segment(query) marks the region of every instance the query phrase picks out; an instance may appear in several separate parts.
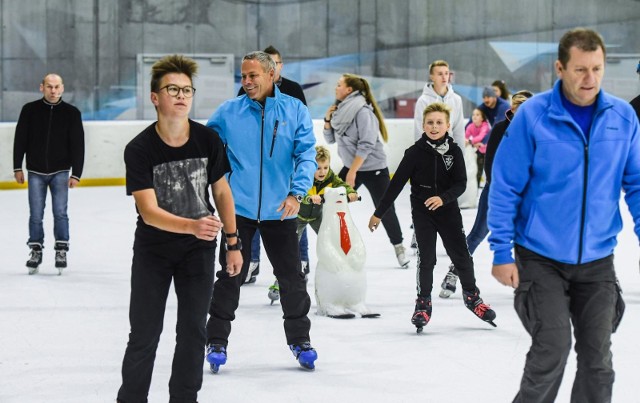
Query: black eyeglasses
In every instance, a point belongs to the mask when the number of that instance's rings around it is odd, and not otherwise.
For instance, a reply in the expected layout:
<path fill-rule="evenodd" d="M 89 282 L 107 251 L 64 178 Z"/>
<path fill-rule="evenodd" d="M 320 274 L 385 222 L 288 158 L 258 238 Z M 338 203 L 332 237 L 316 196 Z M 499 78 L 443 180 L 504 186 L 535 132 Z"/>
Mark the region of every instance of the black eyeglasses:
<path fill-rule="evenodd" d="M 196 91 L 196 89 L 191 86 L 180 87 L 171 84 L 166 86 L 159 89 L 159 91 L 166 89 L 168 94 L 169 95 L 176 98 L 181 90 L 185 98 L 189 98 L 193 97 Z"/>

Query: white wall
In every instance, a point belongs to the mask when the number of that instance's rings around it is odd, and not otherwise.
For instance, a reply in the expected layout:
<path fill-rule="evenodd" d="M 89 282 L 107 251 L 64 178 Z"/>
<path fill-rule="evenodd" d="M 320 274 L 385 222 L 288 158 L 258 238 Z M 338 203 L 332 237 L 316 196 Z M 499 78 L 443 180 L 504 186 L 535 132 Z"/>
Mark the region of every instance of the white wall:
<path fill-rule="evenodd" d="M 125 171 L 123 156 L 124 148 L 131 139 L 149 125 L 152 121 L 84 121 L 86 149 L 83 179 L 125 178 Z M 393 174 L 406 149 L 414 142 L 412 119 L 385 119 L 389 135 L 389 141 L 385 146 L 388 158 L 389 169 Z M 15 123 L 0 123 L 0 186 L 14 184 L 13 171 L 13 143 L 15 127 Z M 326 144 L 322 134 L 323 120 L 314 120 L 314 130 L 318 144 Z M 330 144 L 329 148 L 332 154 L 332 168 L 336 171 L 343 167 L 335 146 Z"/>

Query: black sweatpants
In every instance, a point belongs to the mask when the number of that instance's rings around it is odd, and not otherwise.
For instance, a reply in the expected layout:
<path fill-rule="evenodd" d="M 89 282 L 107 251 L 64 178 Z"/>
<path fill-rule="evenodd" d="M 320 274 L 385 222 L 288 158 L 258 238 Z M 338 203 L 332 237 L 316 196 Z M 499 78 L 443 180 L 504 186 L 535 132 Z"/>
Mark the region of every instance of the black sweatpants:
<path fill-rule="evenodd" d="M 131 279 L 131 290 L 129 315 L 131 329 L 122 367 L 122 385 L 118 393 L 118 400 L 128 403 L 146 402 L 150 386 L 157 347 L 162 331 L 167 298 L 173 279 L 177 302 L 176 344 L 169 387 L 171 403 L 195 402 L 202 383 L 206 332 L 205 328 L 207 311 L 211 297 L 215 260 L 215 248 L 186 250 L 177 247 L 163 250 L 159 253 L 134 245 L 134 250 Z"/>
<path fill-rule="evenodd" d="M 576 342 L 577 370 L 573 386 L 571 403 L 598 403 L 611 402 L 614 373 L 612 365 L 611 334 L 622 313 L 615 310 L 623 302 L 618 291 L 612 255 L 592 262 L 578 265 L 564 264 L 539 255 L 517 245 L 515 251 L 520 282 L 515 292 L 515 309 L 525 328 L 532 337 L 532 344 L 528 353 L 519 392 L 513 402 L 532 403 L 554 402 L 561 382 L 572 341 L 571 333 L 572 327 Z"/>
<path fill-rule="evenodd" d="M 300 262 L 296 219 L 257 221 L 240 216 L 236 216 L 236 223 L 243 246 L 242 252 L 243 264 L 241 274 L 231 277 L 222 269 L 216 273 L 217 278 L 213 288 L 213 296 L 209 311 L 210 316 L 207 325 L 207 337 L 208 343 L 227 345 L 231 329 L 231 323 L 235 318 L 235 312 L 239 303 L 240 287 L 247 274 L 250 262 L 251 249 L 250 245 L 255 232 L 259 228 L 264 247 L 269 260 L 273 266 L 275 275 L 279 283 L 281 304 L 284 315 L 284 327 L 287 344 L 299 344 L 310 340 L 309 332 L 311 324 L 308 315 L 311 303 L 302 271 Z M 226 268 L 226 254 L 221 247 L 220 264 L 222 268 Z"/>
<path fill-rule="evenodd" d="M 418 249 L 417 295 L 421 297 L 430 297 L 433 286 L 433 271 L 436 264 L 436 247 L 437 235 L 439 234 L 448 255 L 451 259 L 458 272 L 459 278 L 463 289 L 472 292 L 476 289 L 473 261 L 468 250 L 460 211 L 456 201 L 434 210 L 429 210 L 424 206 L 424 202 L 411 198 L 412 216 Z"/>
<path fill-rule="evenodd" d="M 390 182 L 390 177 L 388 168 L 372 171 L 358 171 L 356 176 L 354 190 L 357 190 L 362 184 L 366 187 L 370 194 L 375 208 L 377 208 Z M 392 245 L 402 244 L 403 238 L 399 221 L 393 203 L 381 220 L 383 226 L 389 238 Z M 349 168 L 343 167 L 338 175 L 342 180 L 346 179 Z"/>

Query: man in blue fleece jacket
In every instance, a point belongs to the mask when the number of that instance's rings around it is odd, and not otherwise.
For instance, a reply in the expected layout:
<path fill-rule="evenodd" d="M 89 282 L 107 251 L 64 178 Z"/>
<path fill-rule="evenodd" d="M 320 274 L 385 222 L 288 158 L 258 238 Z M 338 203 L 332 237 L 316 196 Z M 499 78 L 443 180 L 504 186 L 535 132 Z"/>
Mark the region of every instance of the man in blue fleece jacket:
<path fill-rule="evenodd" d="M 614 373 L 612 366 L 611 337 L 621 318 L 624 305 L 617 285 L 613 254 L 617 235 L 623 226 L 618 205 L 622 190 L 634 219 L 636 234 L 640 236 L 640 130 L 635 112 L 627 102 L 607 94 L 600 88 L 605 66 L 605 47 L 603 39 L 597 32 L 580 27 L 564 34 L 560 41 L 555 69 L 559 79 L 551 90 L 535 96 L 522 106 L 509 127 L 495 157 L 489 200 L 488 224 L 491 231 L 489 240 L 494 253 L 493 274 L 500 283 L 515 288 L 515 309 L 532 340 L 519 391 L 514 402 L 553 402 L 557 394 L 571 346 L 572 324 L 576 340 L 577 370 L 572 392 L 571 402 L 611 402 Z M 515 262 L 511 252 L 515 247 Z"/>

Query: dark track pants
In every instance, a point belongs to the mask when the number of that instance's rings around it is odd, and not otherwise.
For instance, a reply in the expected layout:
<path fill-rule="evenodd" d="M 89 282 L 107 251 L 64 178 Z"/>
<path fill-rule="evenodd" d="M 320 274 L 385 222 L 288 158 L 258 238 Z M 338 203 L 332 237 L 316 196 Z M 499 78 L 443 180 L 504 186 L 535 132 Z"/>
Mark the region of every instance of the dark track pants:
<path fill-rule="evenodd" d="M 622 313 L 615 310 L 622 302 L 617 285 L 612 255 L 589 263 L 574 265 L 557 262 L 539 255 L 516 245 L 516 262 L 520 278 L 519 286 L 516 290 L 514 304 L 519 317 L 532 338 L 532 344 L 527 356 L 519 392 L 513 402 L 554 402 L 560 385 L 572 341 L 571 335 L 572 325 L 576 342 L 577 370 L 572 391 L 571 403 L 602 403 L 611 401 L 614 372 L 612 366 L 611 337 L 616 319 L 620 318 Z"/>
<path fill-rule="evenodd" d="M 259 228 L 266 253 L 274 269 L 274 274 L 279 282 L 280 292 L 280 299 L 284 316 L 284 327 L 287 344 L 298 344 L 303 342 L 310 341 L 309 333 L 311 324 L 308 315 L 311 303 L 301 268 L 299 255 L 298 236 L 296 232 L 297 219 L 259 221 L 251 220 L 241 216 L 236 216 L 236 223 L 243 246 L 242 254 L 243 258 L 243 265 L 241 274 L 231 277 L 223 270 L 218 271 L 209 312 L 210 316 L 207 325 L 207 337 L 208 343 L 227 345 L 231 329 L 231 323 L 235 318 L 235 312 L 239 303 L 240 287 L 248 271 L 250 260 L 251 251 L 249 246 L 256 230 Z M 226 268 L 226 254 L 221 247 L 220 264 L 222 268 Z"/>
<path fill-rule="evenodd" d="M 167 297 L 173 279 L 177 300 L 176 345 L 173 360 L 171 377 L 169 383 L 170 403 L 195 402 L 202 383 L 206 332 L 205 327 L 207 311 L 211 296 L 215 259 L 215 248 L 203 249 L 195 249 L 186 253 L 168 253 L 156 254 L 135 246 L 132 266 L 130 308 L 129 314 L 131 330 L 122 366 L 123 383 L 118 393 L 118 399 L 123 402 L 130 403 L 146 402 L 151 381 L 156 351 L 162 330 Z"/>
<path fill-rule="evenodd" d="M 448 255 L 451 259 L 457 270 L 463 290 L 474 291 L 476 287 L 473 262 L 468 250 L 460 211 L 456 202 L 431 211 L 426 208 L 423 203 L 411 198 L 412 216 L 418 249 L 417 295 L 424 297 L 430 296 L 433 288 L 433 271 L 436 264 L 436 247 L 437 235 L 439 234 Z"/>

